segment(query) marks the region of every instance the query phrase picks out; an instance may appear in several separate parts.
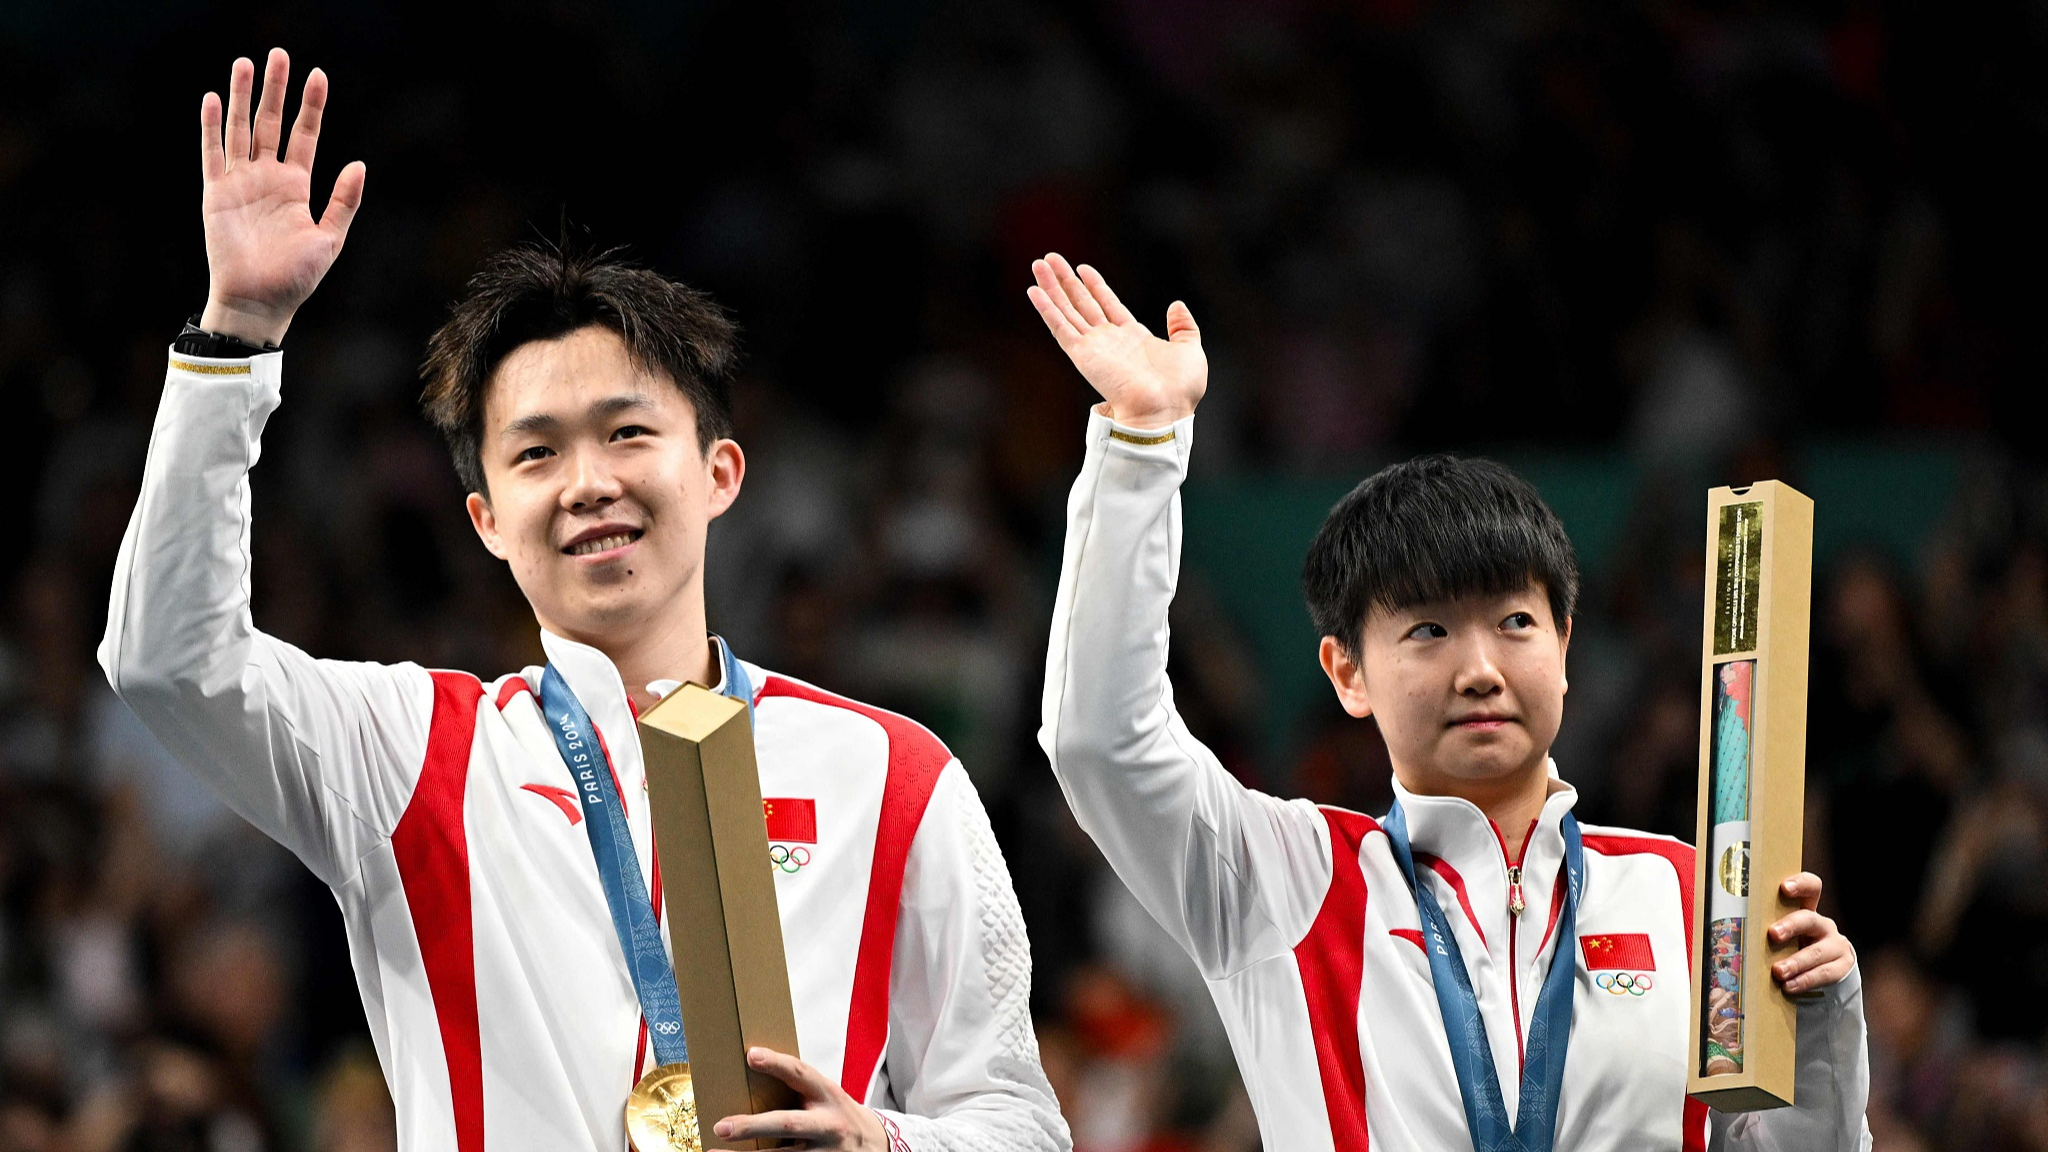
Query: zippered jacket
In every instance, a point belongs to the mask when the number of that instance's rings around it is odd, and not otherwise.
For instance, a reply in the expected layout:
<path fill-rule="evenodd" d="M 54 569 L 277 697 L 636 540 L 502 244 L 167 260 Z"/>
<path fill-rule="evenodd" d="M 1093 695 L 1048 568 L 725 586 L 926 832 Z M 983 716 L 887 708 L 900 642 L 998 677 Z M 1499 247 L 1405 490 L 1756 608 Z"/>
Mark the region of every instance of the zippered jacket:
<path fill-rule="evenodd" d="M 571 776 L 535 700 L 539 667 L 490 680 L 417 666 L 323 661 L 254 628 L 250 610 L 250 470 L 279 397 L 282 353 L 242 360 L 171 359 L 139 499 L 120 552 L 100 659 L 115 689 L 162 741 L 256 827 L 285 844 L 335 892 L 369 1026 L 398 1111 L 399 1147 L 407 1152 L 620 1152 L 626 1093 L 653 1062 L 635 990 L 606 904 Z M 981 804 L 961 765 L 932 734 L 910 721 L 749 664 L 765 812 L 801 1056 L 880 1114 L 898 1152 L 1066 1150 L 1070 1140 L 1040 1065 L 1029 1013 L 1029 950 L 1013 889 Z M 642 757 L 626 687 L 603 652 L 542 632 L 544 651 L 589 712 L 617 778 L 644 881 L 658 907 Z"/>
<path fill-rule="evenodd" d="M 1122 880 L 1199 966 L 1220 1012 L 1269 1149 L 1464 1152 L 1472 1147 L 1414 897 L 1375 818 L 1262 793 L 1241 786 L 1181 722 L 1166 673 L 1169 607 L 1179 574 L 1182 523 L 1179 496 L 1195 434 L 1192 416 L 1160 431 L 1119 427 L 1099 411 L 1089 418 L 1085 462 L 1069 498 L 1067 535 L 1050 642 L 1040 738 L 1070 806 Z M 1573 965 L 1577 984 L 1553 1147 L 1583 1152 L 1858 1150 L 1870 1147 L 1864 1117 L 1868 1072 L 1858 973 L 1800 1007 L 1795 1108 L 1738 1115 L 1715 1114 L 1686 1097 L 1693 849 L 1677 839 L 1583 825 L 1585 881 L 1574 940 L 1556 934 L 1564 887 L 1562 819 L 1578 797 L 1553 768 L 1550 795 L 1517 861 L 1482 811 L 1462 798 L 1417 796 L 1394 784 L 1409 827 L 1419 877 L 1444 908 L 1472 981 L 1508 1116 L 1517 1116 L 1521 1061 L 1537 998 L 1553 960 Z"/>

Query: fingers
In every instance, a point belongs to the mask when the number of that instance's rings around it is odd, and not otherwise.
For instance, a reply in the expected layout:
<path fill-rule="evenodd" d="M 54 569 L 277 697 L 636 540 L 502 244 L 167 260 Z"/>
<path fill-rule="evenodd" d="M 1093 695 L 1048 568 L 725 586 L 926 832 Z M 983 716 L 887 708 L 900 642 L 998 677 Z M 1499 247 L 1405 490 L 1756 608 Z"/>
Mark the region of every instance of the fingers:
<path fill-rule="evenodd" d="M 1840 983 L 1854 967 L 1855 960 L 1852 952 L 1821 964 L 1784 982 L 1786 992 L 1794 994 L 1819 992 Z"/>
<path fill-rule="evenodd" d="M 853 1129 L 843 1105 L 858 1107 L 848 1096 L 813 1067 L 796 1057 L 763 1047 L 755 1047 L 748 1050 L 748 1065 L 774 1076 L 801 1094 L 808 1107 L 803 1110 L 786 1110 L 723 1118 L 712 1129 L 721 1140 L 768 1139 L 798 1139 L 815 1142 L 822 1147 L 839 1147 Z"/>
<path fill-rule="evenodd" d="M 1076 333 L 1084 333 L 1092 326 L 1077 308 L 1060 282 L 1048 258 L 1034 261 L 1032 267 L 1037 286 Z"/>
<path fill-rule="evenodd" d="M 1189 307 L 1182 301 L 1175 301 L 1169 307 L 1167 313 L 1167 340 L 1177 343 L 1200 343 L 1200 333 Z"/>
<path fill-rule="evenodd" d="M 209 182 L 219 179 L 225 172 L 225 156 L 222 138 L 223 116 L 220 98 L 216 93 L 208 92 L 202 98 L 201 118 L 202 134 L 201 146 L 203 179 Z"/>
<path fill-rule="evenodd" d="M 319 220 L 320 227 L 333 235 L 337 246 L 344 240 L 351 222 L 360 206 L 366 179 L 366 165 L 361 161 L 353 161 L 340 172 L 326 207 Z"/>
<path fill-rule="evenodd" d="M 1822 880 L 1814 873 L 1802 871 L 1785 880 L 1780 888 L 1786 898 L 1798 902 L 1803 907 L 1810 910 L 1817 908 L 1823 888 Z"/>
<path fill-rule="evenodd" d="M 267 58 L 263 82 L 254 122 L 253 157 L 277 159 L 282 129 L 283 107 L 289 74 L 289 58 L 282 48 L 273 48 Z"/>
<path fill-rule="evenodd" d="M 1791 956 L 1772 964 L 1773 976 L 1789 994 L 1816 991 L 1840 982 L 1854 965 L 1854 950 L 1833 921 L 1808 907 L 1786 915 L 1770 927 L 1769 936 L 1773 943 L 1782 943 L 1795 938 L 1812 942 Z M 1788 895 L 1793 884 L 1787 881 Z M 1813 887 L 1817 890 L 1818 882 L 1815 878 Z"/>
<path fill-rule="evenodd" d="M 1080 334 L 1067 319 L 1043 288 L 1035 285 L 1027 290 L 1027 296 L 1052 334 L 1063 349 L 1071 349 L 1071 344 L 1081 338 Z"/>
<path fill-rule="evenodd" d="M 245 57 L 236 60 L 232 66 L 225 126 L 225 150 L 227 171 L 249 158 L 250 142 L 249 120 L 251 107 L 251 90 L 254 74 L 254 63 Z"/>
<path fill-rule="evenodd" d="M 1773 975 L 1788 993 L 1805 992 L 1827 987 L 1841 980 L 1853 965 L 1854 954 L 1844 937 L 1833 935 L 1801 950 L 1793 956 L 1772 965 Z"/>
<path fill-rule="evenodd" d="M 796 1057 L 764 1047 L 753 1047 L 748 1050 L 748 1063 L 750 1067 L 773 1075 L 797 1091 L 807 1100 L 825 1100 L 834 1097 L 837 1086 L 823 1077 L 814 1067 Z"/>
<path fill-rule="evenodd" d="M 1106 323 L 1107 319 L 1100 304 L 1065 258 L 1057 253 L 1049 253 L 1046 259 L 1057 277 L 1058 282 L 1076 311 L 1090 325 Z"/>
<path fill-rule="evenodd" d="M 827 1148 L 840 1146 L 835 1142 L 828 1142 L 835 1134 L 831 1120 L 808 1112 L 786 1110 L 723 1118 L 713 1126 L 713 1133 L 722 1141 L 781 1139 L 805 1140 Z"/>
<path fill-rule="evenodd" d="M 1836 927 L 1833 921 L 1810 909 L 1802 909 L 1788 914 L 1773 924 L 1769 931 L 1771 942 L 1781 944 L 1794 939 L 1815 940 L 1835 933 Z"/>
<path fill-rule="evenodd" d="M 1082 283 L 1086 287 L 1109 321 L 1120 325 L 1135 322 L 1135 318 L 1111 289 L 1102 275 L 1090 265 L 1082 264 L 1076 270 Z"/>
<path fill-rule="evenodd" d="M 328 89 L 328 80 L 323 70 L 315 68 L 306 77 L 301 103 L 286 150 L 285 161 L 310 172 L 313 165 Z"/>

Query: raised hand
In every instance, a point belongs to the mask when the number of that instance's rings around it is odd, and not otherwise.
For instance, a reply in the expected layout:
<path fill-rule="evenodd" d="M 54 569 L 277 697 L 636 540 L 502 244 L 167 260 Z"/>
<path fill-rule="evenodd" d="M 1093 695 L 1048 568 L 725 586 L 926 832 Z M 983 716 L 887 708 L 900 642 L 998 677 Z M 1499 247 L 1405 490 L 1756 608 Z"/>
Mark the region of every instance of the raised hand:
<path fill-rule="evenodd" d="M 255 66 L 245 57 L 232 65 L 225 124 L 219 95 L 209 91 L 202 100 L 202 209 L 210 284 L 201 327 L 257 344 L 279 342 L 296 311 L 322 279 L 338 255 L 362 197 L 367 167 L 357 160 L 340 171 L 323 213 L 316 222 L 310 207 L 311 172 L 329 85 L 325 73 L 316 68 L 306 78 L 300 107 L 283 159 L 279 155 L 290 60 L 281 48 L 268 55 L 260 98 L 255 104 L 252 130 L 250 107 Z"/>
<path fill-rule="evenodd" d="M 1108 404 L 1113 420 L 1135 428 L 1162 428 L 1193 413 L 1205 391 L 1208 367 L 1196 324 L 1186 304 L 1176 301 L 1166 310 L 1166 338 L 1158 338 L 1129 312 L 1095 269 L 1085 264 L 1075 268 L 1056 252 L 1032 263 L 1035 285 L 1026 292 L 1054 337 L 1083 375 Z"/>

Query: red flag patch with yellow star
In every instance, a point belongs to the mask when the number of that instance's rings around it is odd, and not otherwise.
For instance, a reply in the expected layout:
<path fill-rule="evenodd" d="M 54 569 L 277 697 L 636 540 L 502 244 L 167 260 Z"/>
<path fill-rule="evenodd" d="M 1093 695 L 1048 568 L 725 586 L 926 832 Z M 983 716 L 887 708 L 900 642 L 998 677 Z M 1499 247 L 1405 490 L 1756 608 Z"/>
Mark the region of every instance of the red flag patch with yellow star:
<path fill-rule="evenodd" d="M 771 841 L 817 844 L 817 832 L 815 800 L 810 798 L 771 797 L 762 799 L 767 838 Z"/>
<path fill-rule="evenodd" d="M 1655 966 L 1648 934 L 1636 933 L 1585 935 L 1580 938 L 1586 966 L 1589 971 L 1620 970 L 1654 971 Z"/>

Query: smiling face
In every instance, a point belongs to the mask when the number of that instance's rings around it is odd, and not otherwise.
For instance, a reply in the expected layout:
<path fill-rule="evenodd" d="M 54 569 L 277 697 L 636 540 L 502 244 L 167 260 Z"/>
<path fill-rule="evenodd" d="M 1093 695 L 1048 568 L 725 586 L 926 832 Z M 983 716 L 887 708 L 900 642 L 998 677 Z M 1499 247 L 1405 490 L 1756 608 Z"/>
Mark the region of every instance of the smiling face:
<path fill-rule="evenodd" d="M 507 563 L 543 628 L 609 652 L 667 637 L 702 640 L 704 615 L 702 577 L 707 525 L 730 506 L 741 486 L 745 459 L 731 439 L 700 447 L 694 407 L 674 383 L 635 364 L 617 333 L 592 325 L 553 339 L 525 343 L 504 358 L 490 378 L 484 398 L 480 461 L 488 495 L 471 493 L 467 509 L 484 546 Z"/>
<path fill-rule="evenodd" d="M 1376 716 L 1398 779 L 1412 792 L 1475 799 L 1547 771 L 1547 756 L 1561 721 L 1570 622 L 1557 629 L 1547 594 L 1539 584 L 1506 595 L 1470 597 L 1394 610 L 1374 609 L 1365 620 L 1357 660 L 1333 637 L 1324 637 L 1321 660 L 1346 710 L 1355 717 Z"/>

